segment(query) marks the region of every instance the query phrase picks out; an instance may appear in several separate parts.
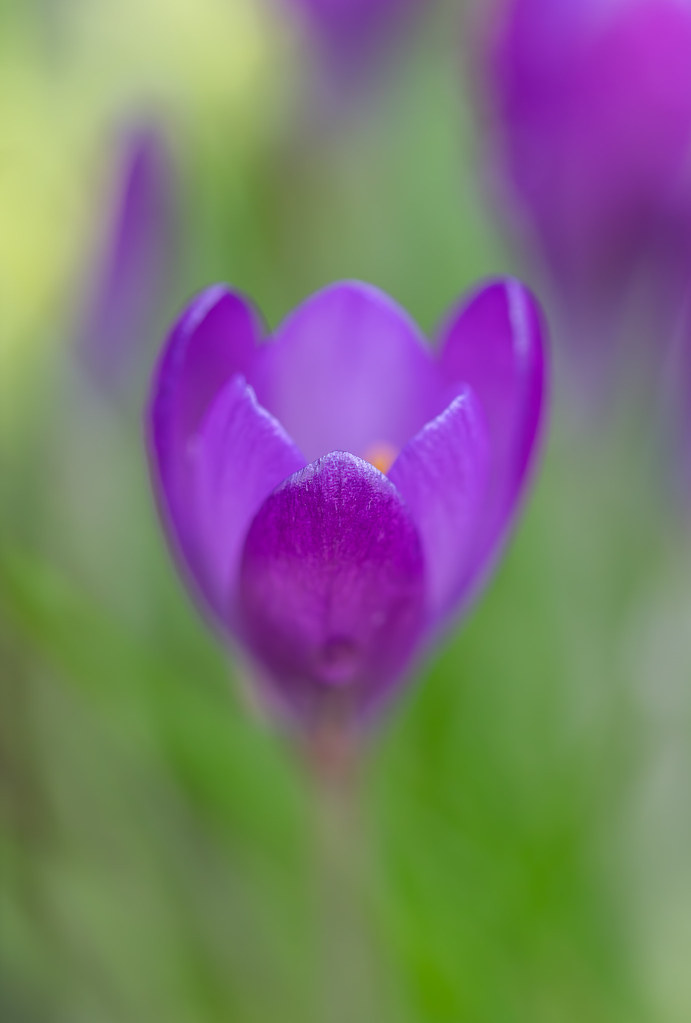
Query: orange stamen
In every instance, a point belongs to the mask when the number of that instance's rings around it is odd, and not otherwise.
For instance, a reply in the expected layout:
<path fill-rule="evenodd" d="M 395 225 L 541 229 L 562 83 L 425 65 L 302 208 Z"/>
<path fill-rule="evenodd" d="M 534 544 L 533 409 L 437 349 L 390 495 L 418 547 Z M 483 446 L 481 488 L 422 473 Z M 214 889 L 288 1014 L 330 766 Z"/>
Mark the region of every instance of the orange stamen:
<path fill-rule="evenodd" d="M 390 444 L 386 442 L 380 442 L 371 446 L 365 453 L 364 458 L 382 473 L 387 474 L 398 453 L 396 449 Z"/>

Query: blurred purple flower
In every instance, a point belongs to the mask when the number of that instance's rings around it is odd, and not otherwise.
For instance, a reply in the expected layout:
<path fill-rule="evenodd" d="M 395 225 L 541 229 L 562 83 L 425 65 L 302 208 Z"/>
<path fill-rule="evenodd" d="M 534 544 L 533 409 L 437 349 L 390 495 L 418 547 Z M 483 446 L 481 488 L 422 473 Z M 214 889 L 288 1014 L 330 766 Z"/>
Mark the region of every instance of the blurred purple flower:
<path fill-rule="evenodd" d="M 442 331 L 438 356 L 428 348 L 413 322 L 393 301 L 373 287 L 356 282 L 335 284 L 307 300 L 265 343 L 259 319 L 245 299 L 221 286 L 211 287 L 192 302 L 172 330 L 155 374 L 148 413 L 148 451 L 160 510 L 187 579 L 226 636 L 248 651 L 273 701 L 305 725 L 335 712 L 350 720 L 366 717 L 398 684 L 422 649 L 476 592 L 494 561 L 514 519 L 534 456 L 542 416 L 545 363 L 541 317 L 535 301 L 521 284 L 509 279 L 488 284 L 453 312 Z"/>
<path fill-rule="evenodd" d="M 177 212 L 172 163 L 166 145 L 156 129 L 147 125 L 130 130 L 121 144 L 121 166 L 117 178 L 115 199 L 105 226 L 102 250 L 96 260 L 96 276 L 88 299 L 85 317 L 80 331 L 79 348 L 91 374 L 107 392 L 116 393 L 129 385 L 152 336 L 160 330 L 159 320 L 166 297 L 174 283 L 177 252 L 176 240 Z"/>
<path fill-rule="evenodd" d="M 484 69 L 496 131 L 499 176 L 519 227 L 523 227 L 550 277 L 564 314 L 564 325 L 580 355 L 601 357 L 623 331 L 636 330 L 666 341 L 681 298 L 681 285 L 691 257 L 691 5 L 682 0 L 505 0 L 495 10 Z"/>
<path fill-rule="evenodd" d="M 691 277 L 690 273 L 684 305 L 674 332 L 668 358 L 664 367 L 658 404 L 658 423 L 664 465 L 672 491 L 687 514 L 691 511 Z"/>
<path fill-rule="evenodd" d="M 381 55 L 395 48 L 395 43 L 405 32 L 405 28 L 415 9 L 421 6 L 420 0 L 288 0 L 289 3 L 303 11 L 314 32 L 331 73 L 338 82 L 355 81 L 364 73 L 367 77 Z"/>

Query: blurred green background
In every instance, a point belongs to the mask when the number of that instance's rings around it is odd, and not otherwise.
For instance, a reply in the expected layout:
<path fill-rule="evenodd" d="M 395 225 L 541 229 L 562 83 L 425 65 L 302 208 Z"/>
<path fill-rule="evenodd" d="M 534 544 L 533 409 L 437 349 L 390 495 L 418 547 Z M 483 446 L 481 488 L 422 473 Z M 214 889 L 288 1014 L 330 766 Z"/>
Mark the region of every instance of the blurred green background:
<path fill-rule="evenodd" d="M 594 430 L 584 428 L 568 399 L 568 377 L 556 355 L 550 433 L 541 471 L 510 549 L 487 591 L 370 741 L 362 776 L 361 860 L 352 944 L 363 963 L 327 973 L 316 893 L 314 792 L 295 751 L 248 707 L 232 665 L 197 616 L 172 567 L 154 512 L 141 443 L 141 405 L 164 326 L 197 288 L 223 279 L 251 294 L 273 327 L 303 297 L 334 278 L 360 277 L 387 289 L 429 333 L 464 289 L 483 276 L 521 267 L 504 247 L 483 188 L 482 125 L 472 118 L 468 43 L 456 3 L 431 5 L 382 83 L 336 110 L 319 101 L 324 87 L 288 3 L 230 0 L 6 0 L 0 7 L 0 452 L 0 1019 L 5 1023 L 201 1023 L 368 1019 L 401 1023 L 687 1023 L 691 1016 L 691 564 L 687 521 L 673 505 L 650 431 L 651 411 L 634 400 Z M 118 131 L 142 120 L 158 125 L 173 155 L 182 217 L 178 277 L 160 314 L 161 333 L 142 343 L 128 393 L 114 402 L 87 378 L 75 357 L 75 335 L 116 188 Z"/>

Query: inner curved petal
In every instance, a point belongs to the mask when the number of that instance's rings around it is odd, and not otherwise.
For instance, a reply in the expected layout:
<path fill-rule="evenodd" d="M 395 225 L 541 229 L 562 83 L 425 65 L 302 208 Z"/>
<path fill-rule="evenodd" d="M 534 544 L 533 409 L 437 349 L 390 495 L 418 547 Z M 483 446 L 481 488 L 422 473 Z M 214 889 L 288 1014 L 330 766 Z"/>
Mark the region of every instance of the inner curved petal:
<path fill-rule="evenodd" d="M 296 310 L 279 329 L 273 342 L 262 350 L 253 380 L 259 400 L 284 426 L 310 461 L 333 450 L 346 450 L 370 460 L 372 450 L 397 450 L 442 408 L 439 368 L 418 329 L 406 313 L 377 288 L 356 282 L 335 284 L 312 297 Z"/>
<path fill-rule="evenodd" d="M 451 611 L 462 601 L 471 581 L 475 542 L 485 506 L 490 464 L 489 438 L 484 414 L 473 393 L 465 388 L 437 418 L 429 423 L 406 445 L 393 465 L 389 477 L 410 508 L 422 542 L 427 570 L 427 597 L 429 624 L 432 629 L 443 622 Z"/>
<path fill-rule="evenodd" d="M 305 464 L 305 459 L 278 422 L 258 404 L 252 389 L 241 375 L 235 375 L 223 388 L 210 410 L 193 442 L 192 459 L 195 522 L 200 563 L 198 578 L 223 624 L 234 627 L 236 615 L 235 600 L 238 564 L 248 526 L 257 510 L 273 489 Z"/>

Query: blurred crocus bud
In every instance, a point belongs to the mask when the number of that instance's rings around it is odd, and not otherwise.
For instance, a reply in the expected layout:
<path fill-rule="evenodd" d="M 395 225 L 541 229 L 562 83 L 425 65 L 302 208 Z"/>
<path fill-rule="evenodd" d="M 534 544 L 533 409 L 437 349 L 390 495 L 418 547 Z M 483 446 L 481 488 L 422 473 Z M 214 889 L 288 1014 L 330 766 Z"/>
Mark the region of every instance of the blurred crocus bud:
<path fill-rule="evenodd" d="M 244 298 L 222 286 L 210 288 L 191 303 L 171 331 L 154 378 L 148 414 L 148 451 L 159 506 L 174 553 L 193 592 L 224 637 L 246 651 L 271 703 L 308 730 L 336 721 L 345 728 L 363 720 L 399 689 L 419 655 L 472 599 L 495 562 L 526 491 L 542 425 L 545 366 L 542 319 L 534 299 L 517 280 L 489 283 L 451 313 L 433 352 L 404 311 L 376 288 L 356 282 L 338 283 L 311 297 L 280 326 L 274 338 L 265 340 L 258 316 Z"/>
<path fill-rule="evenodd" d="M 560 327 L 573 352 L 593 367 L 610 358 L 617 342 L 637 332 L 658 346 L 666 341 L 681 300 L 681 286 L 691 250 L 691 5 L 685 0 L 502 0 L 493 12 L 481 75 L 484 93 L 489 99 L 495 148 L 493 157 L 504 208 L 526 247 L 548 274 L 562 313 Z"/>
<path fill-rule="evenodd" d="M 128 130 L 119 148 L 120 161 L 112 204 L 103 217 L 104 231 L 87 295 L 84 321 L 79 334 L 79 348 L 91 375 L 106 392 L 116 394 L 129 389 L 136 373 L 145 363 L 152 338 L 159 329 L 165 299 L 174 285 L 177 251 L 177 210 L 172 162 L 166 144 L 155 127 L 148 125 Z"/>
<path fill-rule="evenodd" d="M 368 78 L 381 57 L 394 50 L 396 43 L 404 33 L 406 25 L 415 8 L 420 6 L 420 0 L 287 0 L 289 5 L 300 10 L 311 28 L 333 79 L 342 86 L 355 83 L 363 75 Z"/>
<path fill-rule="evenodd" d="M 685 513 L 691 512 L 691 275 L 690 271 L 685 301 L 673 335 L 673 340 L 665 366 L 657 412 L 657 420 L 661 442 L 661 461 L 665 468 L 670 489 Z"/>

